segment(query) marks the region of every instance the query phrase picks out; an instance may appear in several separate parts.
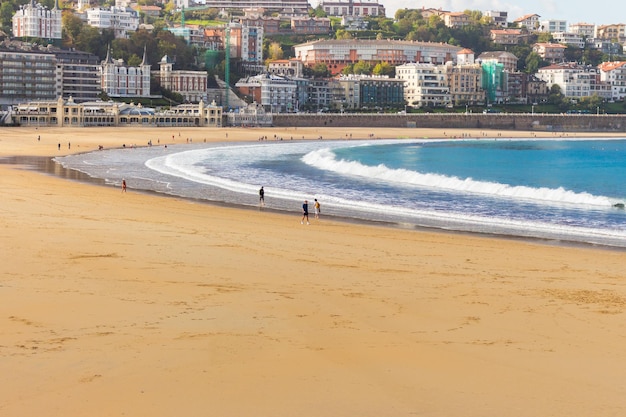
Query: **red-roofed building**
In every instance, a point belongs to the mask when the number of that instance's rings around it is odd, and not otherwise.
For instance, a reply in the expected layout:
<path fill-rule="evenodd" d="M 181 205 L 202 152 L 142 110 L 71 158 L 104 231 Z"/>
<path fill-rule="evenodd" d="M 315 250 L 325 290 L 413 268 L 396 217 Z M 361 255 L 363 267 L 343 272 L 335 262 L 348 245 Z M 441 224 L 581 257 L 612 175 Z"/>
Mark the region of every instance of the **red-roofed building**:
<path fill-rule="evenodd" d="M 514 23 L 520 28 L 524 27 L 530 30 L 536 30 L 539 26 L 539 20 L 540 16 L 536 14 L 528 14 L 514 20 Z"/>
<path fill-rule="evenodd" d="M 491 29 L 490 32 L 490 39 L 495 43 L 505 45 L 515 45 L 521 43 L 521 41 L 526 36 L 523 34 L 521 29 Z"/>
<path fill-rule="evenodd" d="M 626 61 L 618 61 L 616 62 L 607 62 L 601 63 L 598 67 L 601 81 L 611 83 L 612 100 L 624 100 L 626 97 Z"/>
<path fill-rule="evenodd" d="M 567 48 L 567 46 L 561 44 L 551 43 L 537 43 L 533 45 L 533 52 L 534 52 L 541 56 L 541 58 L 549 62 L 553 63 L 562 62 L 564 59 L 564 52 Z"/>

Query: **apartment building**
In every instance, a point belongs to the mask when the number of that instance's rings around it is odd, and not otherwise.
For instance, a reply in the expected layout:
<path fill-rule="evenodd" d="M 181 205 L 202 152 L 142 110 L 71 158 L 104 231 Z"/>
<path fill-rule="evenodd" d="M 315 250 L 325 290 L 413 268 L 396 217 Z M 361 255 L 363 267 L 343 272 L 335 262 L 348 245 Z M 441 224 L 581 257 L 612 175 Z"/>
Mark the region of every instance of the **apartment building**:
<path fill-rule="evenodd" d="M 297 82 L 288 78 L 267 74 L 263 74 L 242 79 L 234 85 L 241 93 L 250 97 L 257 103 L 261 104 L 265 110 L 271 113 L 287 113 L 296 112 L 298 108 Z"/>
<path fill-rule="evenodd" d="M 584 39 L 592 39 L 595 35 L 595 26 L 596 25 L 582 22 L 577 23 L 569 25 L 569 32 L 577 34 Z"/>
<path fill-rule="evenodd" d="M 519 59 L 513 54 L 509 52 L 503 51 L 489 51 L 481 53 L 477 59 L 477 61 L 482 62 L 489 62 L 491 61 L 502 64 L 505 70 L 511 72 L 517 71 L 517 64 Z"/>
<path fill-rule="evenodd" d="M 508 24 L 508 12 L 504 11 L 494 11 L 490 10 L 484 12 L 484 16 L 488 17 L 494 25 L 504 28 L 506 28 Z"/>
<path fill-rule="evenodd" d="M 485 92 L 482 88 L 482 69 L 481 65 L 476 63 L 456 64 L 449 63 L 444 66 L 444 71 L 449 92 L 451 103 L 455 105 L 483 103 L 485 99 Z"/>
<path fill-rule="evenodd" d="M 173 70 L 174 63 L 172 59 L 166 55 L 161 60 L 159 64 L 160 70 L 150 72 L 155 79 L 163 88 L 182 95 L 185 102 L 192 103 L 196 103 L 206 100 L 207 90 L 207 71 Z"/>
<path fill-rule="evenodd" d="M 530 30 L 536 30 L 539 26 L 539 22 L 540 16 L 536 14 L 528 14 L 518 18 L 513 21 L 518 27 L 522 28 L 526 28 Z"/>
<path fill-rule="evenodd" d="M 563 95 L 570 98 L 576 99 L 596 95 L 604 99 L 611 99 L 611 87 L 609 83 L 601 81 L 600 71 L 596 67 L 576 64 L 577 63 L 564 63 L 560 64 L 555 64 L 545 67 L 539 69 L 536 77 L 546 82 L 549 88 L 555 84 L 559 86 Z"/>
<path fill-rule="evenodd" d="M 447 27 L 454 28 L 461 28 L 470 24 L 470 16 L 462 12 L 447 12 L 442 15 L 444 23 Z"/>
<path fill-rule="evenodd" d="M 86 12 L 88 25 L 103 29 L 113 29 L 116 38 L 128 38 L 128 31 L 136 31 L 139 25 L 139 16 L 138 12 L 129 8 L 124 8 L 112 6 L 109 9 L 100 7 L 87 9 Z"/>
<path fill-rule="evenodd" d="M 345 40 L 317 40 L 294 46 L 295 57 L 309 67 L 320 62 L 325 63 L 333 74 L 339 74 L 347 65 L 362 61 L 374 64 L 381 62 L 386 62 L 394 66 L 412 62 L 421 63 L 443 64 L 449 61 L 455 61 L 457 54 L 462 48 L 456 46 L 440 43 L 386 40 L 362 40 L 349 39 Z"/>
<path fill-rule="evenodd" d="M 490 32 L 490 39 L 495 43 L 503 45 L 516 45 L 522 42 L 522 41 L 527 35 L 523 34 L 521 29 L 491 29 Z"/>
<path fill-rule="evenodd" d="M 24 5 L 23 5 L 16 11 L 12 18 L 12 22 L 13 36 L 19 38 L 26 37 L 30 37 L 48 39 L 62 39 L 62 13 L 57 0 L 54 6 L 51 10 L 44 6 L 32 0 Z"/>
<path fill-rule="evenodd" d="M 297 34 L 326 34 L 330 33 L 331 27 L 330 18 L 306 17 L 291 17 L 291 29 L 292 33 Z"/>
<path fill-rule="evenodd" d="M 71 97 L 74 102 L 78 103 L 97 100 L 101 92 L 100 63 L 99 57 L 90 53 L 86 52 L 71 50 L 56 50 L 54 53 L 57 60 L 57 78 L 61 79 L 60 95 L 65 98 Z"/>
<path fill-rule="evenodd" d="M 620 42 L 624 42 L 626 39 L 626 24 L 611 24 L 598 26 L 596 28 L 595 38 L 605 40 Z"/>
<path fill-rule="evenodd" d="M 383 5 L 379 4 L 377 0 L 321 0 L 319 3 L 320 7 L 325 11 L 328 16 L 334 16 L 338 17 L 343 16 L 371 16 L 375 17 L 380 16 L 385 17 L 385 9 Z"/>
<path fill-rule="evenodd" d="M 122 59 L 116 60 L 112 59 L 109 48 L 106 58 L 100 65 L 101 85 L 102 90 L 110 97 L 150 97 L 150 65 L 147 61 L 145 49 L 142 62 L 138 67 L 132 67 L 124 64 Z"/>
<path fill-rule="evenodd" d="M 567 20 L 559 20 L 552 19 L 548 20 L 540 20 L 538 30 L 542 32 L 547 32 L 551 33 L 558 32 L 567 32 Z"/>
<path fill-rule="evenodd" d="M 626 99 L 626 62 L 622 61 L 618 61 L 616 62 L 605 62 L 600 64 L 598 68 L 600 75 L 600 81 L 611 84 L 611 99 L 616 100 L 622 100 Z"/>
<path fill-rule="evenodd" d="M 533 52 L 537 53 L 543 59 L 552 63 L 562 62 L 564 59 L 564 52 L 567 47 L 563 45 L 556 43 L 537 43 L 533 45 Z"/>
<path fill-rule="evenodd" d="M 551 35 L 553 35 L 553 40 L 558 43 L 568 45 L 574 46 L 582 49 L 585 45 L 585 41 L 580 35 L 576 33 L 564 32 L 555 32 Z"/>
<path fill-rule="evenodd" d="M 61 92 L 62 82 L 62 77 L 57 74 L 57 60 L 55 54 L 46 50 L 22 48 L 19 44 L 0 44 L 0 105 L 15 105 L 24 101 L 55 100 Z"/>
<path fill-rule="evenodd" d="M 427 63 L 408 63 L 396 67 L 396 77 L 404 81 L 404 97 L 409 106 L 419 107 L 444 106 L 451 104 L 451 99 L 444 66 Z"/>

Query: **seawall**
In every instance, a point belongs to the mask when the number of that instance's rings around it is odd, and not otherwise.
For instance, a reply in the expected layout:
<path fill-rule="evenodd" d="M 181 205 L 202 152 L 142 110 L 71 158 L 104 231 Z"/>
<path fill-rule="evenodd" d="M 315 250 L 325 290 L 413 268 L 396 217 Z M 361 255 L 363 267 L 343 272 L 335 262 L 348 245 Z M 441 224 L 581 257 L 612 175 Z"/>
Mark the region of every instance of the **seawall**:
<path fill-rule="evenodd" d="M 467 113 L 397 114 L 355 114 L 325 113 L 323 114 L 274 114 L 273 119 L 273 125 L 280 127 L 345 127 L 434 128 L 484 129 L 571 132 L 626 132 L 626 115 L 605 115 L 537 114 L 519 114 L 509 113 L 487 114 Z"/>

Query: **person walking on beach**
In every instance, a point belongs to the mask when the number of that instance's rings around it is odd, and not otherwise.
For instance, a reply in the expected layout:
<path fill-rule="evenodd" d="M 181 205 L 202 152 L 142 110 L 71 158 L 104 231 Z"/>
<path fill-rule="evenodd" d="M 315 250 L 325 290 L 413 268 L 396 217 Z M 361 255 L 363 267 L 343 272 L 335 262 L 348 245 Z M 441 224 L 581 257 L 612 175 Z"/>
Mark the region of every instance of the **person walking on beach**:
<path fill-rule="evenodd" d="M 122 192 L 126 192 L 127 188 L 126 182 L 124 178 L 122 181 Z"/>
<path fill-rule="evenodd" d="M 320 209 L 320 204 L 318 200 L 316 198 L 314 201 L 314 215 L 316 219 L 319 219 Z"/>
<path fill-rule="evenodd" d="M 303 214 L 301 222 L 301 224 L 304 224 L 305 217 L 306 219 L 307 225 L 309 225 L 309 219 L 308 206 L 308 202 L 309 201 L 305 200 L 302 206 Z"/>
<path fill-rule="evenodd" d="M 264 198 L 264 188 L 262 185 L 259 191 L 259 204 L 260 206 L 264 206 L 265 205 Z"/>

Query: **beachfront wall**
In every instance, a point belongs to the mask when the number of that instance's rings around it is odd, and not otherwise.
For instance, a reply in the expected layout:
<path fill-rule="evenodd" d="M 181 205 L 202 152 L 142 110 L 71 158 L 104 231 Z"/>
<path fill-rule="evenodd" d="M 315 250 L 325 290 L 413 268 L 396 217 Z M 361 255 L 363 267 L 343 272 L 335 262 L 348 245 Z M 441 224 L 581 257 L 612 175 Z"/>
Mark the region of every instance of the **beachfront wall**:
<path fill-rule="evenodd" d="M 536 114 L 484 114 L 468 113 L 404 114 L 338 114 L 326 113 L 322 114 L 273 114 L 273 126 L 280 127 L 354 127 L 425 128 L 520 130 L 566 132 L 626 132 L 626 115 L 608 115 Z"/>

